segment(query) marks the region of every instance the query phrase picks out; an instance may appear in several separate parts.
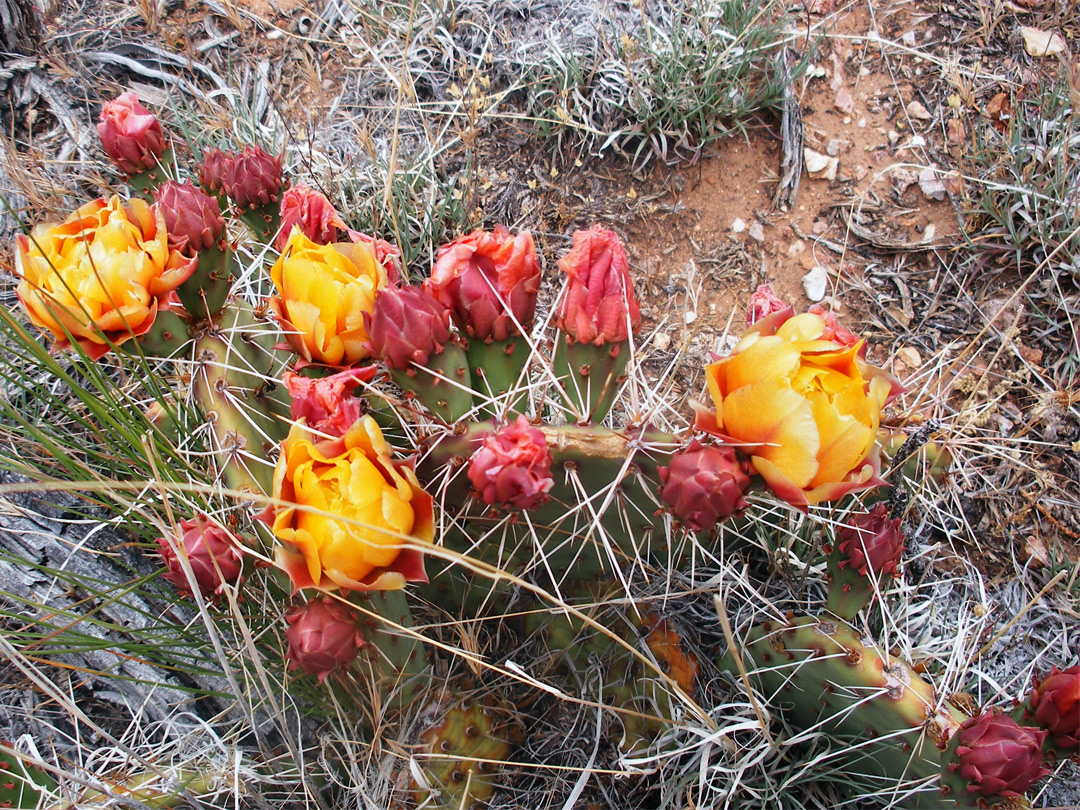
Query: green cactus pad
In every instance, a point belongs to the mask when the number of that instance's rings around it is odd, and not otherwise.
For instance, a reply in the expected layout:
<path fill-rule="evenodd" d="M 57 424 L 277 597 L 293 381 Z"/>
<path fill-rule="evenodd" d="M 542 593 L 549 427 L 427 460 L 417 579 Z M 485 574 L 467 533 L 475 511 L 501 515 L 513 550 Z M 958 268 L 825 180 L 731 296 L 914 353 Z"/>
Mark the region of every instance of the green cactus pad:
<path fill-rule="evenodd" d="M 417 744 L 412 750 L 412 756 L 423 776 L 423 785 L 410 773 L 408 790 L 416 806 L 453 809 L 480 807 L 492 798 L 521 733 L 520 726 L 511 709 L 492 695 L 460 698 L 462 691 L 448 689 L 421 710 L 420 720 L 423 725 Z"/>
<path fill-rule="evenodd" d="M 877 649 L 849 626 L 830 620 L 803 617 L 785 623 L 767 622 L 750 630 L 740 653 L 752 679 L 758 684 L 768 704 L 780 712 L 787 725 L 796 733 L 824 734 L 834 741 L 837 751 L 848 749 L 844 756 L 854 773 L 879 781 L 883 788 L 903 798 L 901 806 L 915 808 L 978 807 L 973 798 L 952 791 L 946 799 L 941 792 L 941 776 L 948 742 L 968 715 L 938 696 L 934 688 L 903 662 Z M 720 666 L 738 672 L 730 651 Z"/>
<path fill-rule="evenodd" d="M 631 352 L 629 341 L 598 346 L 588 343 L 577 343 L 565 335 L 557 335 L 553 369 L 565 395 L 565 400 L 570 413 L 578 415 L 580 423 L 601 423 L 610 411 L 622 382 L 622 376 L 628 364 Z"/>
<path fill-rule="evenodd" d="M 194 274 L 183 284 L 176 291 L 186 311 L 194 318 L 208 320 L 216 316 L 224 305 L 232 285 L 235 268 L 235 261 L 232 249 L 219 247 L 200 251 L 198 255 L 198 266 Z"/>
<path fill-rule="evenodd" d="M 456 343 L 448 343 L 439 354 L 431 357 L 425 367 L 415 367 L 408 369 L 390 369 L 390 376 L 403 391 L 412 395 L 434 415 L 447 424 L 454 424 L 473 408 L 473 385 L 468 362 L 464 349 Z"/>
<path fill-rule="evenodd" d="M 477 339 L 470 340 L 466 353 L 472 378 L 472 387 L 477 392 L 476 401 L 482 414 L 496 418 L 506 419 L 519 412 L 526 394 L 521 382 L 522 375 L 530 357 L 530 349 L 524 337 L 516 336 L 504 341 L 485 342 Z"/>
<path fill-rule="evenodd" d="M 56 789 L 56 782 L 42 770 L 30 765 L 12 751 L 11 743 L 0 743 L 0 807 L 9 808 L 38 808 L 42 794 Z"/>

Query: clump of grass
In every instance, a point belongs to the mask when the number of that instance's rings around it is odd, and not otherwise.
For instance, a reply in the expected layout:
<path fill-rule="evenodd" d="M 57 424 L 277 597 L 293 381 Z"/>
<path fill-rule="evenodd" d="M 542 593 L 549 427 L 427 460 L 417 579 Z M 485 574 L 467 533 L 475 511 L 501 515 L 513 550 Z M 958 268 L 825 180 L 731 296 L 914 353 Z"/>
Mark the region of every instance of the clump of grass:
<path fill-rule="evenodd" d="M 695 160 L 709 143 L 744 129 L 755 116 L 778 108 L 786 83 L 799 76 L 809 63 L 805 57 L 785 76 L 786 40 L 777 6 L 772 2 L 748 3 L 725 0 L 695 0 L 687 4 L 644 11 L 640 19 L 599 23 L 589 50 L 552 34 L 544 58 L 533 66 L 527 78 L 526 109 L 541 136 L 557 138 L 559 144 L 597 154 L 613 148 L 627 154 L 638 169 L 655 157 L 669 163 Z"/>
<path fill-rule="evenodd" d="M 980 190 L 978 194 L 976 228 L 972 229 L 972 240 L 984 256 L 1003 257 L 1024 273 L 1043 265 L 1047 271 L 1080 280 L 1080 142 L 1080 79 L 1063 70 L 1059 76 L 1045 76 L 1013 92 L 1009 103 L 1012 109 L 1003 133 L 989 125 L 981 128 L 975 159 L 979 167 Z"/>

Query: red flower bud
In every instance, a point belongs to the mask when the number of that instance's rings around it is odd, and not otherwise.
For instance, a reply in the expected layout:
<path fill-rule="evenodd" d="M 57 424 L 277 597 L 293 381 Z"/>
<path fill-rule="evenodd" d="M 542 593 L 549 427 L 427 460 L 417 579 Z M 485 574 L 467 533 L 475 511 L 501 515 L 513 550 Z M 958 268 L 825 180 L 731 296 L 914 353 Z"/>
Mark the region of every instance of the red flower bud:
<path fill-rule="evenodd" d="M 357 613 L 338 600 L 327 598 L 320 598 L 294 608 L 286 614 L 289 668 L 294 669 L 299 668 L 308 674 L 315 675 L 321 684 L 331 673 L 349 666 L 366 643 L 360 628 Z"/>
<path fill-rule="evenodd" d="M 1028 707 L 1030 716 L 1043 728 L 1049 732 L 1055 745 L 1063 749 L 1080 749 L 1080 665 L 1075 665 L 1060 672 L 1055 666 L 1048 675 L 1034 684 Z"/>
<path fill-rule="evenodd" d="M 339 232 L 345 230 L 346 226 L 327 197 L 303 184 L 297 184 L 282 194 L 280 210 L 280 226 L 274 246 L 279 252 L 283 251 L 294 226 L 300 228 L 307 238 L 319 245 L 326 245 L 338 241 Z"/>
<path fill-rule="evenodd" d="M 188 579 L 180 559 L 179 546 L 183 547 L 201 594 L 206 598 L 218 595 L 226 584 L 237 584 L 242 577 L 243 557 L 238 538 L 203 514 L 194 519 L 181 521 L 179 525 L 180 537 L 161 538 L 157 540 L 167 570 L 164 576 L 183 594 L 192 594 Z"/>
<path fill-rule="evenodd" d="M 751 295 L 746 314 L 747 326 L 750 326 L 776 313 L 788 311 L 789 315 L 794 314 L 793 308 L 776 294 L 771 284 L 766 282 L 759 285 Z"/>
<path fill-rule="evenodd" d="M 1051 771 L 1042 766 L 1042 743 L 1048 732 L 1019 725 L 1007 715 L 989 711 L 966 720 L 957 732 L 956 762 L 949 764 L 949 770 L 957 773 L 968 782 L 967 791 L 986 797 L 996 796 L 1015 798 L 1027 791 L 1036 781 Z"/>
<path fill-rule="evenodd" d="M 531 232 L 523 231 L 515 237 L 504 226 L 497 226 L 492 234 L 478 230 L 439 248 L 431 275 L 423 286 L 453 314 L 460 328 L 471 337 L 486 341 L 502 341 L 531 329 L 540 279 L 540 269 Z"/>
<path fill-rule="evenodd" d="M 129 91 L 122 94 L 116 99 L 105 103 L 99 118 L 98 132 L 105 151 L 109 157 L 122 172 L 131 175 L 157 167 L 166 148 L 164 136 L 160 124 L 154 115 L 139 103 L 136 93 Z"/>
<path fill-rule="evenodd" d="M 547 492 L 554 486 L 551 471 L 552 458 L 543 433 L 530 425 L 527 417 L 519 416 L 515 422 L 502 428 L 495 434 L 485 437 L 482 445 L 471 458 L 468 471 L 468 477 L 487 504 L 507 506 L 523 510 L 535 508 L 547 500 Z"/>
<path fill-rule="evenodd" d="M 620 239 L 615 233 L 597 225 L 588 230 L 574 232 L 572 250 L 559 261 L 559 267 L 566 275 L 566 286 L 557 319 L 557 327 L 578 343 L 592 343 L 598 346 L 607 343 L 619 343 L 627 340 L 631 332 L 636 333 L 640 320 L 640 311 L 635 298 L 626 255 Z"/>
<path fill-rule="evenodd" d="M 837 314 L 831 310 L 827 310 L 819 304 L 813 304 L 808 308 L 808 312 L 819 315 L 823 318 L 825 327 L 820 339 L 832 341 L 846 347 L 856 346 L 863 339 L 843 327 L 839 323 Z M 863 342 L 859 352 L 859 356 L 865 358 L 867 348 L 867 344 Z"/>
<path fill-rule="evenodd" d="M 734 514 L 748 506 L 743 496 L 750 484 L 750 477 L 747 473 L 747 465 L 739 460 L 734 449 L 727 446 L 707 446 L 694 439 L 688 446 L 674 454 L 669 467 L 660 467 L 658 471 L 662 482 L 661 499 L 681 522 L 694 531 L 705 532 L 712 530 L 717 522 Z"/>
<path fill-rule="evenodd" d="M 241 209 L 255 208 L 277 202 L 284 182 L 280 155 L 272 156 L 260 147 L 246 147 L 238 154 L 227 160 L 222 187 L 227 196 Z"/>
<path fill-rule="evenodd" d="M 363 400 L 353 394 L 358 384 L 372 380 L 376 371 L 374 365 L 366 368 L 346 370 L 323 378 L 308 378 L 290 371 L 284 372 L 283 379 L 291 399 L 290 409 L 292 420 L 305 419 L 308 427 L 313 431 L 328 437 L 342 437 L 364 414 Z"/>
<path fill-rule="evenodd" d="M 879 503 L 870 512 L 849 516 L 848 522 L 840 527 L 837 533 L 837 540 L 841 558 L 838 565 L 841 569 L 850 567 L 864 576 L 869 574 L 895 576 L 904 550 L 904 538 L 902 530 L 902 519 L 888 519 L 886 503 Z"/>
<path fill-rule="evenodd" d="M 371 353 L 392 369 L 408 370 L 414 362 L 425 367 L 430 358 L 441 353 L 443 347 L 450 339 L 450 312 L 425 289 L 415 287 L 385 287 L 376 298 L 373 313 L 364 315 L 365 327 L 370 337 Z"/>
<path fill-rule="evenodd" d="M 221 191 L 225 180 L 227 167 L 233 156 L 215 148 L 204 152 L 202 163 L 198 166 L 199 182 L 207 191 L 215 192 Z"/>
<path fill-rule="evenodd" d="M 202 191 L 188 182 L 182 183 L 170 180 L 155 189 L 154 196 L 157 207 L 163 214 L 170 246 L 189 256 L 201 250 L 212 248 L 218 243 L 224 230 L 225 224 L 217 202 Z"/>

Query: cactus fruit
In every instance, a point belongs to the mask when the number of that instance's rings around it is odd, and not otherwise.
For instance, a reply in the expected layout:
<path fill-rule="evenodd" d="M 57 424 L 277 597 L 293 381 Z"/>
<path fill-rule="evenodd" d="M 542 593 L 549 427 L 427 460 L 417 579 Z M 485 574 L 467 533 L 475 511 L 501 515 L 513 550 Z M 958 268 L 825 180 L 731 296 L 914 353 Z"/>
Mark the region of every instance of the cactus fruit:
<path fill-rule="evenodd" d="M 97 128 L 104 150 L 120 171 L 129 176 L 129 183 L 143 189 L 151 188 L 166 178 L 164 172 L 158 172 L 165 159 L 167 146 L 162 128 L 156 117 L 140 103 L 136 93 L 129 91 L 103 105 Z"/>
<path fill-rule="evenodd" d="M 1048 744 L 1052 744 L 1060 755 L 1076 757 L 1080 756 L 1080 665 L 1075 665 L 1062 670 L 1054 666 L 1046 676 L 1035 681 L 1029 699 L 1022 707 L 1022 716 L 1025 723 L 1038 725 L 1049 732 Z"/>
<path fill-rule="evenodd" d="M 299 668 L 308 674 L 316 676 L 319 683 L 323 682 L 329 675 L 350 665 L 366 642 L 359 626 L 359 617 L 356 611 L 340 601 L 324 596 L 293 608 L 284 616 L 288 627 L 286 633 L 288 644 L 287 654 L 291 669 Z"/>
<path fill-rule="evenodd" d="M 951 760 L 942 776 L 944 794 L 949 797 L 966 795 L 970 798 L 983 799 L 1019 799 L 1037 780 L 1051 772 L 1042 765 L 1042 746 L 1048 731 L 1018 725 L 1011 717 L 994 711 L 988 711 L 965 720 L 952 738 L 949 748 Z"/>
<path fill-rule="evenodd" d="M 338 241 L 339 233 L 347 228 L 327 197 L 301 182 L 283 192 L 280 205 L 280 226 L 274 241 L 275 249 L 282 253 L 294 227 L 299 227 L 306 237 L 317 244 L 324 245 Z"/>
<path fill-rule="evenodd" d="M 453 690 L 445 689 L 420 710 L 418 717 L 422 727 L 411 755 L 418 765 L 423 782 L 418 781 L 416 769 L 409 773 L 409 791 L 416 807 L 453 809 L 482 807 L 493 795 L 500 780 L 502 766 L 510 757 L 521 730 L 511 708 L 491 694 L 461 697 L 467 690 L 459 687 Z"/>
<path fill-rule="evenodd" d="M 945 753 L 951 739 L 968 717 L 959 709 L 937 695 L 935 689 L 902 661 L 875 648 L 850 627 L 831 620 L 804 617 L 783 623 L 767 622 L 750 630 L 739 653 L 770 704 L 778 708 L 792 730 L 824 734 L 850 748 L 849 755 L 867 775 L 888 778 L 902 792 L 911 791 L 903 807 L 978 807 L 978 802 L 968 792 L 951 790 L 944 801 L 936 783 L 948 770 L 949 760 Z M 733 652 L 729 652 L 721 667 L 736 672 Z"/>
<path fill-rule="evenodd" d="M 829 584 L 827 610 L 849 622 L 880 590 L 891 577 L 896 576 L 904 547 L 904 537 L 901 519 L 888 517 L 888 506 L 884 503 L 877 503 L 871 511 L 848 516 L 837 532 L 835 542 L 827 551 L 828 555 Z"/>
<path fill-rule="evenodd" d="M 711 532 L 719 522 L 746 508 L 748 504 L 743 497 L 751 482 L 747 470 L 747 465 L 738 458 L 734 449 L 726 446 L 705 446 L 695 439 L 687 447 L 672 454 L 670 466 L 657 469 L 663 483 L 661 496 L 664 503 L 682 524 L 696 532 Z"/>
<path fill-rule="evenodd" d="M 196 585 L 204 599 L 218 596 L 226 586 L 239 584 L 242 576 L 244 560 L 239 541 L 233 534 L 204 515 L 199 515 L 192 519 L 179 522 L 179 536 L 172 538 L 159 537 L 158 542 L 166 568 L 165 578 L 183 594 L 192 594 L 192 588 L 181 555 L 189 565 Z"/>
<path fill-rule="evenodd" d="M 432 414 L 448 423 L 453 423 L 469 412 L 473 403 L 472 382 L 467 358 L 463 349 L 452 337 L 450 329 L 450 312 L 425 289 L 408 286 L 390 286 L 383 289 L 375 299 L 372 312 L 363 314 L 372 355 L 385 363 L 393 380 L 408 394 L 415 396 Z"/>

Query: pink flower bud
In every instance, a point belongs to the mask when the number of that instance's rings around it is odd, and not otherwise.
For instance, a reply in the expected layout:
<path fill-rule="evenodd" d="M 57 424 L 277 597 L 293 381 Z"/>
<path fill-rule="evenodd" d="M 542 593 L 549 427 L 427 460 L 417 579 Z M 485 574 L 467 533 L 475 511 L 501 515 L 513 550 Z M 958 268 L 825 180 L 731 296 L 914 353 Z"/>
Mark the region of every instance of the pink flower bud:
<path fill-rule="evenodd" d="M 288 627 L 286 634 L 288 643 L 287 656 L 290 662 L 289 669 L 301 669 L 308 674 L 315 675 L 320 684 L 333 672 L 347 667 L 356 657 L 359 651 L 366 643 L 360 628 L 357 613 L 336 599 L 319 598 L 290 610 L 285 617 Z"/>
<path fill-rule="evenodd" d="M 338 241 L 339 232 L 345 230 L 346 226 L 327 197 L 303 184 L 298 184 L 284 192 L 281 199 L 280 214 L 281 223 L 274 246 L 279 252 L 283 251 L 294 226 L 299 227 L 308 239 L 320 245 L 326 245 Z"/>
<path fill-rule="evenodd" d="M 233 156 L 218 149 L 214 148 L 204 152 L 202 163 L 198 166 L 199 182 L 204 188 L 212 192 L 217 192 L 222 190 L 225 180 L 227 167 Z"/>
<path fill-rule="evenodd" d="M 158 538 L 160 552 L 167 568 L 165 578 L 173 584 L 181 594 L 191 594 L 191 588 L 180 558 L 179 546 L 183 547 L 201 594 L 207 599 L 219 594 L 226 584 L 238 584 L 242 576 L 243 556 L 239 541 L 233 534 L 203 514 L 194 519 L 181 521 L 179 525 L 180 537 Z"/>
<path fill-rule="evenodd" d="M 189 256 L 199 251 L 214 247 L 221 238 L 225 225 L 217 202 L 202 191 L 188 182 L 182 183 L 170 180 L 155 189 L 154 196 L 157 208 L 163 213 L 170 246 Z"/>
<path fill-rule="evenodd" d="M 678 520 L 694 531 L 709 532 L 722 519 L 729 517 L 748 506 L 743 496 L 750 484 L 747 465 L 739 460 L 734 449 L 727 446 L 706 446 L 694 439 L 688 446 L 673 455 L 670 466 L 658 468 L 662 484 L 661 498 Z"/>
<path fill-rule="evenodd" d="M 571 251 L 559 261 L 559 267 L 566 275 L 566 286 L 557 319 L 557 326 L 576 342 L 599 344 L 625 342 L 631 332 L 636 332 L 640 322 L 640 312 L 635 297 L 626 254 L 620 239 L 615 233 L 597 225 L 588 230 L 575 232 Z"/>
<path fill-rule="evenodd" d="M 273 156 L 257 146 L 248 146 L 226 162 L 222 188 L 230 199 L 241 209 L 247 209 L 265 206 L 278 201 L 284 182 L 280 155 Z"/>
<path fill-rule="evenodd" d="M 956 762 L 949 764 L 949 770 L 957 773 L 968 782 L 967 791 L 986 797 L 996 796 L 1015 798 L 1027 791 L 1038 779 L 1051 772 L 1042 766 L 1042 744 L 1048 732 L 1018 725 L 1012 718 L 1003 714 L 988 711 L 980 715 L 966 720 L 957 732 Z"/>
<path fill-rule="evenodd" d="M 377 369 L 372 366 L 367 368 L 346 370 L 323 378 L 308 378 L 287 370 L 282 378 L 292 399 L 290 407 L 292 420 L 305 419 L 308 429 L 328 437 L 342 437 L 364 414 L 364 405 L 362 399 L 354 395 L 354 390 L 358 384 L 372 380 Z"/>
<path fill-rule="evenodd" d="M 407 370 L 414 362 L 425 367 L 430 358 L 442 352 L 442 348 L 450 339 L 450 312 L 423 287 L 385 287 L 376 298 L 373 313 L 365 316 L 365 327 L 369 335 L 372 354 L 385 362 L 389 368 Z"/>
<path fill-rule="evenodd" d="M 776 294 L 771 284 L 766 282 L 759 285 L 751 295 L 746 314 L 747 327 L 779 312 L 788 312 L 789 316 L 794 314 L 793 308 Z"/>
<path fill-rule="evenodd" d="M 502 428 L 495 434 L 485 437 L 482 445 L 471 458 L 467 475 L 486 503 L 528 510 L 543 504 L 554 483 L 551 472 L 552 457 L 542 431 L 532 427 L 526 417 L 520 415 L 515 422 Z"/>
<path fill-rule="evenodd" d="M 460 328 L 471 337 L 486 341 L 502 341 L 531 329 L 540 279 L 540 269 L 531 232 L 523 231 L 514 237 L 504 226 L 497 226 L 492 234 L 478 230 L 439 248 L 431 275 L 423 286 L 453 314 Z"/>
<path fill-rule="evenodd" d="M 820 339 L 832 341 L 846 347 L 851 347 L 859 344 L 862 339 L 839 324 L 838 317 L 835 311 L 827 310 L 819 304 L 813 304 L 808 308 L 808 312 L 821 316 L 824 321 L 825 327 Z M 867 345 L 864 341 L 859 352 L 859 357 L 865 357 Z"/>
<path fill-rule="evenodd" d="M 117 167 L 128 176 L 157 167 L 166 148 L 164 136 L 160 124 L 154 115 L 139 103 L 136 93 L 129 91 L 122 94 L 116 99 L 105 103 L 99 118 L 98 131 L 104 150 Z"/>
<path fill-rule="evenodd" d="M 1052 736 L 1054 744 L 1063 749 L 1080 749 L 1080 665 L 1075 665 L 1061 671 L 1054 666 L 1046 677 L 1036 682 L 1031 694 L 1027 713 Z"/>
<path fill-rule="evenodd" d="M 870 512 L 849 516 L 848 522 L 840 527 L 837 533 L 837 540 L 841 559 L 838 564 L 839 568 L 852 568 L 864 576 L 869 574 L 895 576 L 904 550 L 904 539 L 901 519 L 888 519 L 886 503 L 879 503 Z"/>

